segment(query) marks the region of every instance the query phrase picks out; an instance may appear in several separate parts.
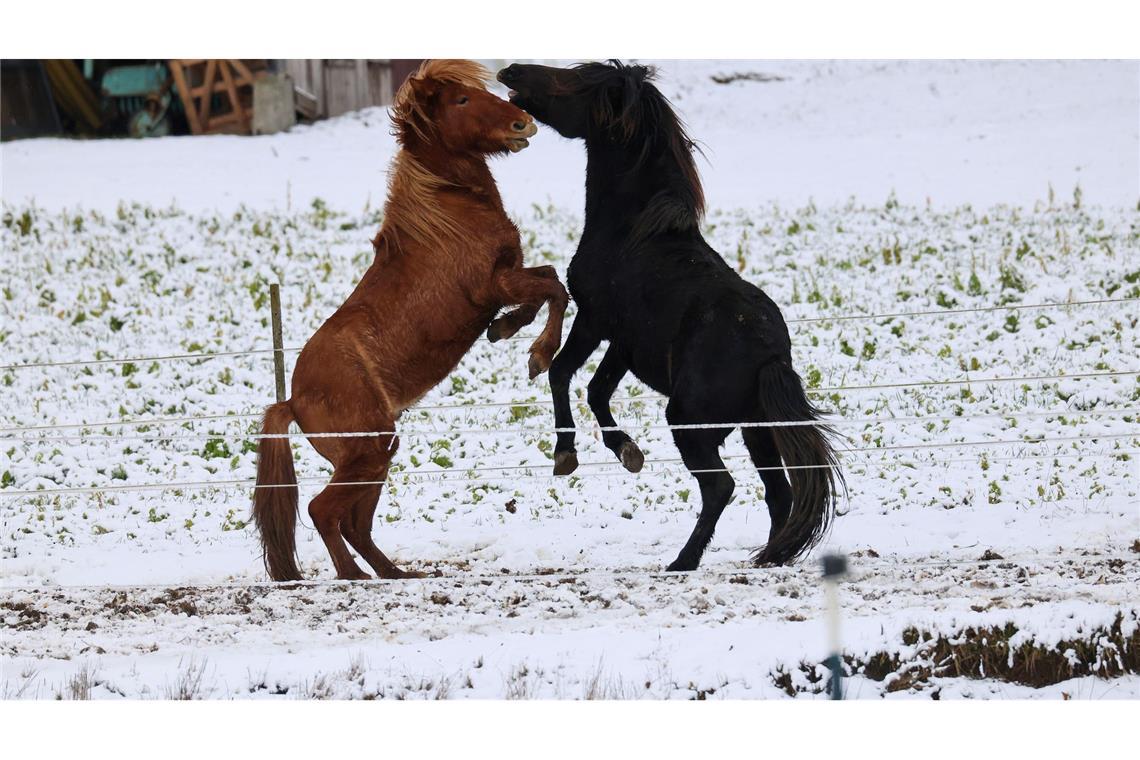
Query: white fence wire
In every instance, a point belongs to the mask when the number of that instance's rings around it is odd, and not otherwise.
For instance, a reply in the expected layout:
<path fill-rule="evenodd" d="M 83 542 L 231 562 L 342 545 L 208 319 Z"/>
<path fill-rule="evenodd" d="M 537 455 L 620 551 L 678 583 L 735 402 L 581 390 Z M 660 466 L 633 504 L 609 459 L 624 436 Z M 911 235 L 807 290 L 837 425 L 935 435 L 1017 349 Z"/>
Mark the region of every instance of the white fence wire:
<path fill-rule="evenodd" d="M 1009 304 L 983 307 L 869 314 L 855 314 L 786 319 L 788 325 L 903 318 L 937 317 L 981 313 L 1095 306 L 1132 304 L 1140 302 L 1138 298 L 1107 298 L 1064 302 L 1053 302 L 1030 304 Z M 295 346 L 278 349 L 268 348 L 214 352 L 193 352 L 125 358 L 98 358 L 77 360 L 19 363 L 0 365 L 0 371 L 12 371 L 26 369 L 60 368 L 125 364 L 129 363 L 138 364 L 171 361 L 195 361 L 238 356 L 269 355 L 279 350 L 283 352 L 294 353 L 301 351 L 303 347 Z M 513 341 L 533 341 L 536 336 L 516 335 L 509 339 Z"/>
<path fill-rule="evenodd" d="M 873 390 L 992 384 L 1045 382 L 1086 379 L 1128 377 L 1140 375 L 1140 370 L 1077 373 L 1062 375 L 1039 375 L 1015 377 L 992 377 L 918 381 L 809 388 L 804 391 L 810 395 L 823 395 L 835 393 Z M 131 426 L 139 427 L 143 426 L 205 422 L 223 422 L 259 419 L 263 412 L 251 412 L 216 415 L 193 415 L 174 417 L 40 425 L 0 428 L 0 437 L 9 437 L 18 434 Z M 460 411 L 501 408 L 536 408 L 550 405 L 550 400 L 528 401 L 484 402 L 412 406 L 408 411 Z M 609 404 L 631 404 L 641 402 L 667 400 L 667 396 L 656 394 L 610 398 Z M 731 423 L 714 424 L 713 427 L 724 427 Z M 377 433 L 385 436 L 391 432 Z"/>

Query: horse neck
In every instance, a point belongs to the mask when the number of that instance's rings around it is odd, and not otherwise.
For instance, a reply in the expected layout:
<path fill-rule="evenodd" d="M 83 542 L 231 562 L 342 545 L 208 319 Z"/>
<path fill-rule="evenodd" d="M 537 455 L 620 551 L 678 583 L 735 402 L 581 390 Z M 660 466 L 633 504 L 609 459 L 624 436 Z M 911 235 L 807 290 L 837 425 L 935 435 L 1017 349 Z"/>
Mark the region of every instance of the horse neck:
<path fill-rule="evenodd" d="M 373 243 L 376 254 L 372 268 L 384 267 L 394 252 L 413 253 L 418 257 L 425 255 L 445 255 L 470 226 L 471 212 L 480 207 L 503 213 L 501 201 L 493 179 L 482 157 L 471 159 L 467 157 L 443 158 L 429 151 L 413 151 L 405 147 L 395 156 L 389 180 L 389 192 L 381 231 Z"/>
<path fill-rule="evenodd" d="M 637 141 L 645 138 L 635 137 L 629 145 L 620 145 L 608 140 L 587 140 L 586 219 L 587 231 L 594 225 L 625 232 L 635 227 L 642 214 L 664 204 L 689 213 L 683 215 L 692 217 L 694 228 L 698 216 L 692 191 L 677 160 L 659 140 L 655 140 L 643 157 Z"/>
<path fill-rule="evenodd" d="M 468 192 L 474 196 L 487 199 L 501 207 L 501 201 L 496 184 L 488 166 L 485 155 L 474 153 L 456 153 L 448 151 L 438 146 L 413 144 L 403 149 L 411 158 L 439 181 L 439 188 L 455 192 Z"/>

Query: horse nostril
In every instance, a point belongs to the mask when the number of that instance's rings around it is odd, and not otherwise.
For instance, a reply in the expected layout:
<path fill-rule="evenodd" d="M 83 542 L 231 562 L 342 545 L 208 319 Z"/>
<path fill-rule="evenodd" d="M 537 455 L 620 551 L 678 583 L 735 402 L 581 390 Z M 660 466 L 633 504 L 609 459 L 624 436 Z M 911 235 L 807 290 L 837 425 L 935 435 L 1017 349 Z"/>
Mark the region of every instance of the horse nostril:
<path fill-rule="evenodd" d="M 517 121 L 512 124 L 512 128 L 517 132 L 524 131 L 526 127 L 525 123 L 521 121 Z"/>

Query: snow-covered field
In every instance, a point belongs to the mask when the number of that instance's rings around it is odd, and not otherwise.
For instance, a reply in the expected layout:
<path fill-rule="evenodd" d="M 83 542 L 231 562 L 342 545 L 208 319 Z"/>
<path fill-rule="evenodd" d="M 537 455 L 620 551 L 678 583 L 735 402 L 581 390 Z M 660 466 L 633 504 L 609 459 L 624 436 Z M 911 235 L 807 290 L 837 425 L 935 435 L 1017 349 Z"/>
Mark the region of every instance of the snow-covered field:
<path fill-rule="evenodd" d="M 307 517 L 298 535 L 306 584 L 266 585 L 248 515 L 255 421 L 274 393 L 268 353 L 164 361 L 146 358 L 269 347 L 268 283 L 282 282 L 285 345 L 297 348 L 343 299 L 369 262 L 392 142 L 380 108 L 268 138 L 174 138 L 142 142 L 41 140 L 3 144 L 3 252 L 0 486 L 4 634 L 0 651 L 3 696 L 742 698 L 816 695 L 826 649 L 816 557 L 833 549 L 850 553 L 853 572 L 841 589 L 852 696 L 1138 697 L 1140 677 L 1111 670 L 1117 638 L 1137 649 L 1140 518 L 1137 507 L 1139 309 L 1140 253 L 1136 63 L 662 62 L 662 84 L 705 147 L 709 241 L 785 309 L 800 374 L 839 422 L 849 491 L 827 544 L 795 568 L 750 570 L 746 556 L 768 533 L 761 484 L 735 434 L 724 452 L 739 487 L 699 572 L 684 577 L 659 574 L 692 530 L 700 497 L 662 426 L 664 404 L 630 378 L 618 391 L 618 416 L 651 461 L 636 477 L 611 460 L 585 404 L 586 371 L 575 382 L 581 470 L 569 479 L 552 478 L 548 382 L 526 380 L 526 342 L 478 343 L 453 375 L 403 418 L 404 439 L 374 527 L 378 544 L 399 563 L 438 574 L 420 581 L 340 584 Z M 494 165 L 531 262 L 565 268 L 581 226 L 582 148 L 542 131 L 529 150 Z M 908 629 L 966 642 L 968 631 L 1013 623 L 1018 645 L 1065 651 L 1076 672 L 1111 672 L 1036 688 L 995 677 L 907 676 L 932 656 Z M 315 495 L 328 471 L 306 443 L 295 443 L 303 498 Z M 131 364 L 11 368 L 7 365 L 137 357 Z M 1081 646 L 1091 636 L 1096 667 L 1081 671 Z M 718 85 L 710 77 L 751 73 L 756 77 Z M 898 657 L 883 678 L 876 654 Z"/>

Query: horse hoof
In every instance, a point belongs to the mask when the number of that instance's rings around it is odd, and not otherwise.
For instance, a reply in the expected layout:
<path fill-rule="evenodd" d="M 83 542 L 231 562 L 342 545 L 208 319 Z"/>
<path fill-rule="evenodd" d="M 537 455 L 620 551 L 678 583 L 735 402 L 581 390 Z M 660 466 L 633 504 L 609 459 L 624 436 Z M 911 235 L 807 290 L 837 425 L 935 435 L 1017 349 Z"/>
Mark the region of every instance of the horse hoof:
<path fill-rule="evenodd" d="M 699 563 L 683 561 L 680 557 L 666 567 L 666 572 L 687 572 L 695 570 L 698 564 Z"/>
<path fill-rule="evenodd" d="M 637 445 L 631 441 L 627 441 L 622 443 L 619 448 L 618 455 L 622 464 L 629 472 L 634 473 L 640 472 L 644 464 L 644 455 Z"/>
<path fill-rule="evenodd" d="M 504 327 L 501 319 L 494 319 L 487 329 L 486 336 L 489 342 L 494 343 L 511 337 L 516 332 Z"/>
<path fill-rule="evenodd" d="M 410 570 L 405 570 L 397 568 L 393 568 L 390 572 L 383 574 L 383 578 L 387 580 L 416 579 L 428 577 L 427 573 Z"/>
<path fill-rule="evenodd" d="M 539 375 L 548 370 L 551 364 L 551 359 L 536 353 L 532 353 L 528 365 L 530 379 L 533 380 Z"/>
<path fill-rule="evenodd" d="M 569 475 L 577 469 L 578 465 L 578 461 L 574 449 L 567 451 L 557 451 L 555 455 L 554 475 L 558 476 Z"/>
<path fill-rule="evenodd" d="M 361 571 L 350 574 L 337 576 L 337 580 L 358 581 L 365 581 L 373 579 L 371 575 L 362 571 Z"/>
<path fill-rule="evenodd" d="M 782 563 L 777 560 L 774 555 L 766 550 L 755 552 L 751 559 L 752 566 L 756 568 L 768 568 L 780 566 Z"/>

